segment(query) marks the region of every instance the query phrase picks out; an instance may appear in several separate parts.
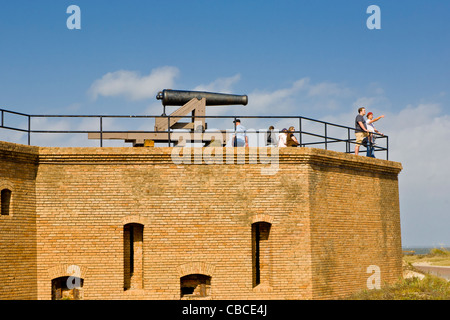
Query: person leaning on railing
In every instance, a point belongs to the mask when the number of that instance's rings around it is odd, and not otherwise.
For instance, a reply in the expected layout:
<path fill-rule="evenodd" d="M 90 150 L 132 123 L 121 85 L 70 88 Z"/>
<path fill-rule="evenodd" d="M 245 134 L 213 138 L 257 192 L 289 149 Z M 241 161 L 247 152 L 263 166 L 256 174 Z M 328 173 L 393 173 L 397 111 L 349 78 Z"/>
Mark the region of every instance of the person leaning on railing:
<path fill-rule="evenodd" d="M 366 127 L 366 123 L 364 117 L 366 111 L 364 107 L 360 107 L 358 110 L 358 114 L 355 119 L 355 134 L 356 138 L 355 151 L 355 155 L 358 155 L 360 146 L 362 143 L 364 138 L 368 137 L 369 133 Z"/>
<path fill-rule="evenodd" d="M 299 146 L 299 143 L 297 139 L 294 134 L 295 129 L 292 125 L 290 128 L 289 126 L 289 130 L 287 134 L 286 145 L 288 147 L 295 147 Z"/>
<path fill-rule="evenodd" d="M 367 146 L 367 156 L 370 157 L 375 157 L 374 152 L 375 141 L 375 137 L 374 133 L 379 133 L 377 134 L 384 135 L 376 129 L 373 124 L 375 122 L 385 117 L 382 115 L 374 119 L 373 117 L 373 113 L 369 112 L 367 115 L 366 125 L 369 132 L 369 134 Z"/>

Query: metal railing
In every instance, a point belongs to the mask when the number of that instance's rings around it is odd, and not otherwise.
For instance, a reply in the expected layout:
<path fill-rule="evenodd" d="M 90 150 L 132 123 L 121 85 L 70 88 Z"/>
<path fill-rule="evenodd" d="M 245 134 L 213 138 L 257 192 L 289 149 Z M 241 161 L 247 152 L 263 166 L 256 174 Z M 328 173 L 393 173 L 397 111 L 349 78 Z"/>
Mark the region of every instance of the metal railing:
<path fill-rule="evenodd" d="M 84 134 L 95 133 L 99 134 L 99 140 L 100 146 L 102 148 L 105 140 L 104 135 L 108 133 L 128 133 L 130 130 L 105 130 L 104 125 L 104 119 L 151 119 L 166 118 L 170 129 L 171 116 L 129 115 L 33 115 L 2 109 L 0 109 L 0 129 L 13 131 L 20 132 L 26 135 L 26 144 L 31 145 L 31 139 L 33 134 Z M 212 119 L 233 120 L 240 119 L 243 121 L 256 119 L 260 121 L 269 119 L 273 121 L 279 121 L 289 119 L 290 124 L 298 123 L 298 129 L 293 132 L 296 135 L 301 147 L 321 147 L 327 150 L 332 146 L 338 144 L 341 146 L 345 144 L 345 150 L 336 150 L 348 153 L 354 153 L 355 137 L 355 129 L 350 127 L 345 126 L 310 118 L 299 116 L 196 116 L 197 119 L 201 118 Z M 97 119 L 97 130 L 69 130 L 47 129 L 36 129 L 32 128 L 32 121 L 35 119 L 52 119 L 50 118 L 67 119 Z M 388 136 L 381 135 L 374 133 L 377 143 L 374 147 L 374 152 L 384 152 L 387 161 L 389 158 L 389 140 Z M 131 130 L 134 133 L 167 133 L 167 143 L 169 147 L 172 146 L 171 137 L 177 130 L 171 129 L 166 131 L 143 130 Z M 12 124 L 8 123 L 7 116 L 11 116 L 20 117 L 19 124 Z M 252 130 L 252 132 L 258 135 L 257 145 L 259 146 L 261 142 L 258 134 L 267 133 L 268 129 Z M 330 134 L 330 130 L 340 130 L 339 134 Z M 177 116 L 176 119 L 185 118 L 193 118 L 189 116 Z M 222 132 L 233 132 L 233 129 L 229 130 L 215 130 Z M 307 128 L 307 126 L 317 126 L 312 130 Z M 364 153 L 365 149 L 361 149 L 359 153 Z M 0 140 L 2 140 L 1 130 L 0 131 Z M 277 128 L 279 132 L 282 128 Z M 10 119 L 9 122 L 15 122 Z"/>

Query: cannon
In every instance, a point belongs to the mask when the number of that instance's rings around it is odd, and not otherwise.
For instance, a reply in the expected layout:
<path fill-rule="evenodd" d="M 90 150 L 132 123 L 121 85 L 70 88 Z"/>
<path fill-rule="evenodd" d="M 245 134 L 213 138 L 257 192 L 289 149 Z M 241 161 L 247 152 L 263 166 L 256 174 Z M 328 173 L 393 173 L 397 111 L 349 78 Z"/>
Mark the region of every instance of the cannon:
<path fill-rule="evenodd" d="M 203 132 L 207 127 L 204 117 L 206 113 L 206 106 L 240 105 L 247 105 L 248 101 L 248 95 L 240 95 L 195 91 L 164 89 L 157 94 L 156 99 L 161 100 L 164 108 L 162 116 L 166 117 L 166 106 L 182 106 L 170 114 L 170 122 L 165 118 L 160 118 L 155 120 L 155 131 L 164 131 L 172 129 L 190 129 L 197 132 Z M 187 123 L 178 121 L 187 116 L 190 112 L 192 121 Z"/>
<path fill-rule="evenodd" d="M 159 117 L 155 117 L 155 123 L 154 132 L 149 133 L 129 132 L 110 132 L 101 134 L 97 133 L 89 133 L 89 139 L 122 139 L 128 142 L 132 142 L 134 146 L 145 146 L 147 142 L 152 146 L 156 142 L 168 142 L 176 145 L 180 142 L 171 134 L 174 129 L 181 129 L 188 130 L 192 135 L 191 141 L 195 141 L 195 133 L 202 133 L 202 140 L 207 147 L 218 134 L 206 133 L 207 125 L 205 121 L 206 110 L 206 106 L 243 105 L 247 105 L 248 101 L 247 95 L 239 95 L 197 91 L 192 91 L 165 89 L 157 94 L 156 99 L 161 101 L 163 105 L 163 114 Z M 165 114 L 166 106 L 181 106 L 168 116 Z M 221 133 L 224 145 L 228 140 L 228 133 Z M 189 118 L 191 122 L 182 122 L 179 120 Z"/>
<path fill-rule="evenodd" d="M 171 90 L 169 89 L 165 89 L 159 92 L 156 97 L 157 99 L 162 101 L 163 106 L 181 106 L 185 104 L 194 98 L 200 99 L 205 98 L 206 100 L 206 106 L 212 106 L 235 105 L 247 105 L 248 101 L 248 95 L 240 95 L 217 93 L 197 91 Z"/>

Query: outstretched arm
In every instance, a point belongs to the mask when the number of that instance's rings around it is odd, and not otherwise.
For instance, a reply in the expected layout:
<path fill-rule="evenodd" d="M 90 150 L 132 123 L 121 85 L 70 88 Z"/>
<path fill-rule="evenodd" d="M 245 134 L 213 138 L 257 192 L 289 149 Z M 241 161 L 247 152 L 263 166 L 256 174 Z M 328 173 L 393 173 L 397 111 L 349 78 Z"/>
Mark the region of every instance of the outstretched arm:
<path fill-rule="evenodd" d="M 384 115 L 382 115 L 370 121 L 370 123 L 376 122 L 377 121 L 381 119 L 382 118 L 384 118 Z"/>

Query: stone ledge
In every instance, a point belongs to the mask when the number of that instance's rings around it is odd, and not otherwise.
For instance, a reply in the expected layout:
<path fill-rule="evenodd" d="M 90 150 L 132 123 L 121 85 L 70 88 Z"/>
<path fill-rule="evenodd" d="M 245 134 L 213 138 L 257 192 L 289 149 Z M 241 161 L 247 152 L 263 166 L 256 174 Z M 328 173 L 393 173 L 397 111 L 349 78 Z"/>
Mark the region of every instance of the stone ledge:
<path fill-rule="evenodd" d="M 271 165 L 275 162 L 281 164 L 296 164 L 305 163 L 328 167 L 348 167 L 358 170 L 369 170 L 393 174 L 399 174 L 402 169 L 401 163 L 340 152 L 313 148 L 273 148 L 267 147 L 259 148 L 255 147 L 247 148 L 208 147 L 198 148 L 158 147 L 147 148 L 117 147 L 38 147 L 22 145 L 0 141 L 0 157 L 22 162 L 36 162 L 40 164 L 159 164 L 187 165 L 186 163 L 178 164 L 174 162 L 172 155 L 174 150 L 181 151 L 177 154 L 191 165 L 225 165 L 234 164 Z M 182 153 L 189 150 L 187 155 Z"/>
<path fill-rule="evenodd" d="M 179 157 L 194 165 L 203 164 L 270 164 L 277 156 L 279 164 L 300 163 L 312 163 L 323 166 L 349 166 L 355 168 L 363 168 L 397 174 L 402 170 L 401 163 L 362 156 L 327 150 L 311 148 L 283 148 L 279 149 L 269 148 L 210 148 L 195 148 L 180 150 Z M 94 164 L 107 163 L 149 163 L 158 164 L 165 163 L 175 164 L 172 158 L 172 153 L 175 148 L 164 147 L 160 148 L 135 148 L 125 147 L 121 148 L 39 148 L 39 163 L 90 163 Z M 186 150 L 190 151 L 187 156 L 181 152 Z M 218 163 L 213 162 L 218 159 L 223 160 Z"/>

